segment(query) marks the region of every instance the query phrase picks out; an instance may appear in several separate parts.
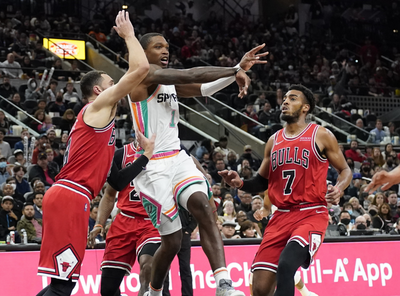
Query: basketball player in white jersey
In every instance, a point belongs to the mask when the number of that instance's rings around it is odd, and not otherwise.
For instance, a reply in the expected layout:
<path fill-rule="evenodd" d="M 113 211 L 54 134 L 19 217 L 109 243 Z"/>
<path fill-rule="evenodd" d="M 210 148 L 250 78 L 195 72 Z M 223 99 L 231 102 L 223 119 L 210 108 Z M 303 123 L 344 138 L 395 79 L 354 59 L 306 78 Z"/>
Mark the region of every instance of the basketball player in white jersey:
<path fill-rule="evenodd" d="M 211 204 L 207 198 L 208 187 L 202 174 L 195 166 L 192 160 L 184 151 L 180 151 L 180 141 L 178 135 L 179 109 L 177 97 L 208 96 L 229 85 L 236 80 L 240 88 L 239 96 L 243 97 L 246 93 L 250 81 L 245 72 L 255 64 L 267 63 L 261 60 L 267 53 L 257 54 L 265 45 L 260 45 L 245 54 L 240 64 L 233 68 L 211 67 L 201 67 L 184 70 L 167 69 L 169 54 L 169 45 L 162 35 L 157 33 L 151 33 L 143 36 L 140 41 L 150 64 L 150 69 L 149 73 L 142 83 L 133 89 L 130 94 L 134 125 L 139 130 L 147 137 L 157 133 L 154 154 L 144 170 L 134 179 L 135 187 L 146 210 L 154 225 L 160 232 L 162 243 L 155 255 L 153 261 L 150 287 L 148 296 L 162 295 L 163 283 L 171 262 L 181 247 L 181 224 L 178 214 L 178 204 L 188 210 L 198 222 L 202 246 L 212 268 L 217 286 L 216 296 L 244 296 L 243 292 L 234 289 L 226 267 L 223 245 L 221 237 L 216 225 Z"/>

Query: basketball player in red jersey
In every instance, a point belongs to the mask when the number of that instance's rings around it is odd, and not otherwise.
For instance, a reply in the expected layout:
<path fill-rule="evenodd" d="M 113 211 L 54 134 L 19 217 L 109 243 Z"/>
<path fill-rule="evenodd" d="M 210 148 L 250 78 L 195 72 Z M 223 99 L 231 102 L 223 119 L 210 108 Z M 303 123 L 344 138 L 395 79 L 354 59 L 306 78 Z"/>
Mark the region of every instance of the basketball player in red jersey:
<path fill-rule="evenodd" d="M 308 267 L 323 241 L 328 222 L 327 202 L 337 203 L 350 182 L 352 177 L 351 172 L 338 146 L 337 140 L 329 130 L 312 123 L 306 124 L 306 116 L 315 108 L 315 101 L 312 92 L 303 86 L 299 85 L 292 85 L 283 100 L 281 119 L 287 123 L 285 128 L 275 133 L 268 141 L 266 145 L 264 158 L 256 177 L 249 180 L 242 181 L 236 172 L 224 170 L 220 174 L 228 184 L 247 192 L 261 192 L 268 188 L 268 194 L 272 204 L 276 205 L 278 209 L 271 219 L 265 231 L 263 240 L 256 255 L 252 267 L 253 277 L 253 296 L 267 295 L 286 296 L 294 295 L 294 283 L 293 278 L 299 266 Z M 339 171 L 336 186 L 326 186 L 328 162 Z"/>
<path fill-rule="evenodd" d="M 107 180 L 108 183 L 103 197 L 100 202 L 96 223 L 96 225 L 90 233 L 88 241 L 88 245 L 93 247 L 95 239 L 98 234 L 102 233 L 107 219 L 110 215 L 113 209 L 117 191 L 120 191 L 118 195 L 117 207 L 120 211 L 115 218 L 107 234 L 106 243 L 106 247 L 101 267 L 102 272 L 101 291 L 101 296 L 109 296 L 120 295 L 118 290 L 122 280 L 125 275 L 130 275 L 131 269 L 137 256 L 140 267 L 140 273 L 139 275 L 141 287 L 138 295 L 142 296 L 148 287 L 150 279 L 151 266 L 153 255 L 158 248 L 161 240 L 158 230 L 152 224 L 150 219 L 147 214 L 135 189 L 132 181 L 125 187 L 121 187 L 121 178 L 117 178 L 116 175 L 110 175 Z M 127 174 L 131 180 L 142 171 L 142 168 L 146 166 L 154 151 L 148 148 L 144 154 L 135 160 L 136 148 L 132 142 L 119 149 L 115 153 L 113 162 L 119 169 L 136 166 L 136 175 Z"/>
<path fill-rule="evenodd" d="M 110 169 L 115 150 L 115 133 L 114 120 L 117 102 L 129 93 L 132 87 L 140 83 L 143 78 L 147 75 L 149 67 L 146 57 L 136 37 L 127 12 L 119 12 L 114 29 L 125 41 L 130 54 L 128 71 L 115 86 L 113 80 L 103 72 L 91 71 L 84 76 L 81 81 L 81 88 L 83 96 L 87 97 L 89 102 L 78 115 L 75 123 L 70 133 L 64 159 L 64 165 L 52 187 L 46 192 L 43 202 L 43 237 L 38 270 L 38 274 L 51 277 L 51 284 L 37 295 L 70 295 L 78 279 L 86 245 L 88 225 L 90 202 L 99 192 L 106 180 L 107 175 Z"/>

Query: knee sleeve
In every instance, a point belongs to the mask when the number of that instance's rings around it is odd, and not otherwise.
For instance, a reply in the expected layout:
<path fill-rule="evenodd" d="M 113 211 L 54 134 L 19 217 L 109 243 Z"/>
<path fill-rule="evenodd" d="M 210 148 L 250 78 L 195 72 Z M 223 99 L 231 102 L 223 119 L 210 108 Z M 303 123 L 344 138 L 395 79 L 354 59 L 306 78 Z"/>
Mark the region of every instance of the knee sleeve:
<path fill-rule="evenodd" d="M 111 296 L 120 295 L 119 287 L 123 278 L 125 274 L 125 270 L 123 270 L 112 268 L 103 268 L 102 270 L 101 283 L 101 295 L 104 296 Z"/>

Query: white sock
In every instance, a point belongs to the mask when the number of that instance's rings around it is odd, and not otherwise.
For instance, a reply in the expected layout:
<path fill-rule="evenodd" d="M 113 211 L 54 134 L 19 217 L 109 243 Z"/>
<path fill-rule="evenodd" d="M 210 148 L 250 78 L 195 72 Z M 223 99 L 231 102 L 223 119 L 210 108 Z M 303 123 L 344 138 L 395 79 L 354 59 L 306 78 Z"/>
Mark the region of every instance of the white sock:
<path fill-rule="evenodd" d="M 214 271 L 214 275 L 215 281 L 218 287 L 220 279 L 226 279 L 230 280 L 230 275 L 229 277 L 228 271 L 226 267 L 223 267 L 219 268 Z"/>
<path fill-rule="evenodd" d="M 150 283 L 149 288 L 149 296 L 162 296 L 162 294 L 163 288 L 159 289 L 160 290 L 155 290 L 151 285 Z"/>
<path fill-rule="evenodd" d="M 299 289 L 299 293 L 300 292 L 302 296 L 309 296 L 310 291 L 309 291 L 305 285 L 304 285 L 302 289 Z"/>

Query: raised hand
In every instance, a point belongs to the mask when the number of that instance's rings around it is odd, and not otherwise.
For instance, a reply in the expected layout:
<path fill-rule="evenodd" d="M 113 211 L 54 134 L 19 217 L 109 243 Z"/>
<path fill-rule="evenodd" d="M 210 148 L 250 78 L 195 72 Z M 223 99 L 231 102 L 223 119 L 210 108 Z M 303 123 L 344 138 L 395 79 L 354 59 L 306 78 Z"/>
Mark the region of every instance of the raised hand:
<path fill-rule="evenodd" d="M 136 140 L 138 141 L 138 145 L 144 149 L 144 154 L 149 160 L 152 156 L 154 151 L 155 141 L 156 136 L 154 133 L 150 139 L 146 138 L 140 131 L 136 130 L 135 132 L 136 136 Z"/>
<path fill-rule="evenodd" d="M 336 186 L 328 185 L 328 191 L 325 197 L 325 198 L 328 204 L 329 203 L 336 205 L 338 204 L 342 195 L 342 193 L 340 189 Z"/>
<path fill-rule="evenodd" d="M 268 216 L 269 215 L 269 211 L 263 207 L 263 208 L 260 209 L 254 212 L 253 217 L 258 221 L 262 220 L 263 218 Z"/>
<path fill-rule="evenodd" d="M 372 180 L 365 189 L 364 192 L 369 192 L 369 194 L 371 194 L 375 191 L 381 186 L 383 191 L 387 190 L 391 187 L 396 184 L 398 184 L 398 180 L 395 179 L 398 179 L 392 176 L 394 175 L 390 173 L 385 171 L 381 171 L 376 173 L 373 175 Z"/>
<path fill-rule="evenodd" d="M 251 80 L 244 71 L 239 71 L 236 75 L 236 81 L 239 87 L 239 92 L 238 96 L 239 98 L 243 98 L 246 94 L 247 96 L 247 91 L 250 84 Z"/>
<path fill-rule="evenodd" d="M 224 171 L 219 171 L 218 174 L 224 179 L 225 183 L 226 183 L 232 187 L 237 188 L 238 188 L 242 185 L 242 181 L 240 178 L 240 177 L 236 171 L 229 170 L 222 170 Z"/>
<path fill-rule="evenodd" d="M 98 235 L 101 234 L 99 235 L 103 236 L 103 228 L 99 226 L 95 226 L 89 234 L 87 241 L 87 246 L 90 248 L 94 248 L 95 244 L 95 240 Z"/>
<path fill-rule="evenodd" d="M 240 62 L 240 66 L 244 71 L 248 71 L 254 64 L 266 64 L 267 62 L 268 61 L 259 59 L 266 56 L 270 53 L 266 52 L 259 54 L 257 54 L 261 49 L 265 47 L 265 43 L 264 43 L 252 49 L 245 54 L 242 58 Z"/>
<path fill-rule="evenodd" d="M 126 39 L 126 38 L 135 36 L 134 30 L 129 18 L 129 13 L 126 11 L 119 11 L 115 21 L 117 26 L 113 26 L 114 29 L 118 34 L 121 38 Z"/>

